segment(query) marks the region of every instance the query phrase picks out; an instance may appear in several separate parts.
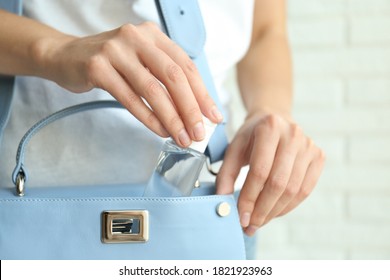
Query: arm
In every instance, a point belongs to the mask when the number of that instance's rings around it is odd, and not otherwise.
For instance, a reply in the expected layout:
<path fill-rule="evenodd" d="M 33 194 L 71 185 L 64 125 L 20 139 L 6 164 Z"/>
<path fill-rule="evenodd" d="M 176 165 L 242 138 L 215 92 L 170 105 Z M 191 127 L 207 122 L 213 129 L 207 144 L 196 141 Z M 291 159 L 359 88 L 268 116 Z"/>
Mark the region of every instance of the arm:
<path fill-rule="evenodd" d="M 33 75 L 54 81 L 64 88 L 77 93 L 85 92 L 93 88 L 101 88 L 107 91 L 144 124 L 154 132 L 164 137 L 171 135 L 180 146 L 188 146 L 192 140 L 198 141 L 204 138 L 203 114 L 215 123 L 220 122 L 222 117 L 209 95 L 194 64 L 182 49 L 175 44 L 152 23 L 144 23 L 136 26 L 127 24 L 113 30 L 91 36 L 80 38 L 65 34 L 38 22 L 0 10 L 0 17 L 2 21 L 0 25 L 0 74 L 13 75 Z M 146 105 L 142 98 L 146 100 L 151 108 Z"/>
<path fill-rule="evenodd" d="M 292 77 L 291 60 L 287 37 L 284 1 L 278 0 L 256 0 L 255 5 L 254 18 L 251 44 L 247 53 L 237 66 L 237 75 L 240 92 L 249 116 L 256 113 L 261 112 L 265 113 L 269 112 L 278 113 L 285 116 L 289 116 L 291 111 L 292 95 Z"/>
<path fill-rule="evenodd" d="M 297 206 L 313 189 L 320 175 L 324 161 L 324 154 L 313 142 L 292 119 L 291 114 L 292 92 L 292 83 L 291 62 L 287 39 L 285 7 L 285 0 L 256 0 L 254 21 L 251 45 L 246 55 L 237 66 L 237 74 L 239 86 L 248 114 L 244 123 L 235 136 L 227 151 L 224 162 L 217 178 L 217 185 L 218 193 L 228 193 L 233 191 L 233 186 L 242 166 L 249 164 L 249 171 L 239 197 L 238 204 L 241 224 L 248 235 L 253 235 L 257 229 L 275 217 L 285 214 Z"/>
<path fill-rule="evenodd" d="M 12 14 L 0 9 L 0 16 L 1 20 L 0 31 L 0 74 L 9 75 L 31 75 L 40 76 L 44 75 L 43 65 L 40 65 L 40 49 L 39 42 L 47 38 L 71 41 L 73 37 L 61 33 L 54 29 L 30 19 Z"/>

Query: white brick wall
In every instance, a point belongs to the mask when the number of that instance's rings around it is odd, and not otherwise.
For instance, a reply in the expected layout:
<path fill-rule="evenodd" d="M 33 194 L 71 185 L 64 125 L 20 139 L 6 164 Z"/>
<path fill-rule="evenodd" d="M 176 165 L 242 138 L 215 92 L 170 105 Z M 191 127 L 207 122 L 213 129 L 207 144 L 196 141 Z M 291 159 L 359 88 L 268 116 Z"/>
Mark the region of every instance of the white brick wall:
<path fill-rule="evenodd" d="M 384 43 L 390 43 L 390 31 L 389 33 L 390 25 L 390 18 L 384 16 L 380 16 L 376 18 L 366 17 L 368 18 L 363 17 L 355 18 L 351 19 L 350 30 L 350 38 L 352 44 L 361 45 L 374 45 Z"/>
<path fill-rule="evenodd" d="M 350 107 L 359 108 L 365 108 L 367 105 L 370 106 L 378 107 L 382 109 L 390 108 L 390 76 L 388 79 L 384 78 L 358 79 L 353 79 L 353 78 L 348 81 L 347 87 L 346 98 Z"/>
<path fill-rule="evenodd" d="M 349 13 L 354 16 L 365 16 L 374 17 L 378 15 L 387 16 L 390 12 L 390 2 L 387 0 L 350 0 L 344 1 L 346 0 L 342 0 L 339 2 L 344 2 L 348 5 Z M 336 1 L 338 0 L 334 0 L 332 1 Z"/>
<path fill-rule="evenodd" d="M 294 59 L 295 85 L 295 96 L 294 111 L 296 119 L 327 153 L 328 158 L 324 172 L 315 191 L 298 209 L 286 216 L 275 220 L 259 231 L 258 257 L 262 259 L 390 259 L 390 0 L 288 0 L 289 30 Z"/>

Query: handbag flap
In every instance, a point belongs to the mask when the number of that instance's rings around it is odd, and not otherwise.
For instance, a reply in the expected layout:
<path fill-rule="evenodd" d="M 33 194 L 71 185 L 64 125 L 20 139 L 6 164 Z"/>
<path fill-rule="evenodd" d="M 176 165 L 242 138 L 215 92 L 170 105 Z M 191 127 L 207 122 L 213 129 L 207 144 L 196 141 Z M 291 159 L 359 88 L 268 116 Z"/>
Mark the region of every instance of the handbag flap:
<path fill-rule="evenodd" d="M 9 189 L 0 188 L 0 259 L 114 259 L 160 259 L 245 259 L 244 242 L 234 195 L 207 195 L 215 192 L 215 187 L 207 185 L 197 189 L 192 197 L 142 197 L 143 185 L 97 186 L 57 187 L 31 188 L 25 197 L 15 197 Z M 143 225 L 148 231 L 148 239 L 143 242 L 122 243 L 114 244 L 102 242 L 104 229 L 103 214 L 108 211 L 117 212 L 148 211 L 148 218 Z M 220 211 L 220 204 L 231 205 L 230 213 L 225 214 Z"/>

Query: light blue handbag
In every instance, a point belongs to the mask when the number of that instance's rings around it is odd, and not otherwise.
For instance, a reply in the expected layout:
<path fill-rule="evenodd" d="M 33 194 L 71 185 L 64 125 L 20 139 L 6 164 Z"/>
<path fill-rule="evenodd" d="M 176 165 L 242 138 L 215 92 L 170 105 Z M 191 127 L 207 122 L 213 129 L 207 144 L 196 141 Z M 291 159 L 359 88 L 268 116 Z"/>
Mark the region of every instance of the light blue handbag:
<path fill-rule="evenodd" d="M 191 197 L 142 197 L 145 185 L 113 185 L 66 187 L 55 186 L 42 188 L 27 188 L 28 175 L 24 160 L 26 146 L 35 133 L 50 123 L 67 116 L 88 110 L 108 108 L 122 108 L 116 101 L 97 101 L 67 108 L 52 115 L 39 122 L 28 131 L 21 141 L 17 153 L 17 165 L 12 177 L 16 187 L 13 189 L 0 187 L 0 259 L 245 259 L 245 252 L 243 234 L 239 221 L 238 213 L 233 195 L 215 195 L 214 184 L 205 184 L 195 189 Z M 190 56 L 198 67 L 210 93 L 217 103 L 216 95 L 203 51 L 205 36 L 201 15 L 196 1 L 161 0 L 156 2 L 166 31 Z M 0 138 L 7 122 L 12 98 L 13 78 L 0 78 Z M 215 134 L 208 148 L 208 155 L 213 162 L 221 158 L 227 143 L 221 125 Z M 0 0 L 0 7 L 20 13 L 21 1 Z"/>

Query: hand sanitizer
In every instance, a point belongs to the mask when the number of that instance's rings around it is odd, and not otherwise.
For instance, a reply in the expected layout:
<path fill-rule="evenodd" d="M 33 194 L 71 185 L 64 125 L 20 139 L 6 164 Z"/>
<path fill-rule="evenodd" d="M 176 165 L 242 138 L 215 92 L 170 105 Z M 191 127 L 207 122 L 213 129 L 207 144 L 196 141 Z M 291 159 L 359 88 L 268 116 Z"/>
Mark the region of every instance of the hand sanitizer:
<path fill-rule="evenodd" d="M 205 117 L 203 120 L 205 126 L 206 134 L 205 139 L 199 142 L 193 142 L 189 148 L 181 148 L 171 139 L 167 140 L 164 144 L 158 159 L 156 167 L 149 181 L 143 196 L 155 197 L 190 196 L 206 159 L 204 152 L 208 144 L 210 138 L 217 124 L 214 124 Z"/>

